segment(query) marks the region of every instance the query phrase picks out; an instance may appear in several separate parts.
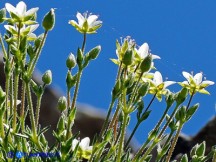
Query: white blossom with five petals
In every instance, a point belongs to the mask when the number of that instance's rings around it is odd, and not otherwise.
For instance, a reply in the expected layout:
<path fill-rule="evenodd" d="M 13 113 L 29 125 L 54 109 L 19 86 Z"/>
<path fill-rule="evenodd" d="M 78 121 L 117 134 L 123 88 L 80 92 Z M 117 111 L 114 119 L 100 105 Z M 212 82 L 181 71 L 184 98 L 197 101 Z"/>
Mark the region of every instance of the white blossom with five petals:
<path fill-rule="evenodd" d="M 76 148 L 77 147 L 78 147 L 77 154 L 78 156 L 82 156 L 83 158 L 88 159 L 90 158 L 92 152 L 93 146 L 89 146 L 90 142 L 90 138 L 88 137 L 83 138 L 81 141 L 80 141 L 76 139 L 75 138 L 72 142 L 72 148 L 73 152 Z"/>
<path fill-rule="evenodd" d="M 27 20 L 31 19 L 32 15 L 33 17 L 34 15 L 38 10 L 39 9 L 38 7 L 34 8 L 31 9 L 27 11 L 27 9 L 26 4 L 22 1 L 21 1 L 15 6 L 17 7 L 15 7 L 9 3 L 6 3 L 5 6 L 6 10 L 10 13 L 12 13 L 18 17 L 19 19 L 19 21 L 29 21 Z"/>
<path fill-rule="evenodd" d="M 98 17 L 99 16 L 90 14 L 89 15 L 86 13 L 85 12 L 82 16 L 82 14 L 78 12 L 76 16 L 78 20 L 78 24 L 75 20 L 70 20 L 69 23 L 70 24 L 75 27 L 78 31 L 82 33 L 86 33 L 91 34 L 96 33 L 96 30 L 100 28 L 102 25 L 102 21 L 98 20 L 97 21 Z"/>
<path fill-rule="evenodd" d="M 183 75 L 187 80 L 188 81 L 179 82 L 179 83 L 181 86 L 186 88 L 189 89 L 190 94 L 195 94 L 197 92 L 205 94 L 211 94 L 206 90 L 205 89 L 206 87 L 210 85 L 212 85 L 215 83 L 212 81 L 206 80 L 202 81 L 203 75 L 202 73 L 198 73 L 195 75 L 194 76 L 187 72 L 183 71 L 182 73 Z"/>
<path fill-rule="evenodd" d="M 173 81 L 163 81 L 163 79 L 161 73 L 158 71 L 157 70 L 154 74 L 153 80 L 151 80 L 149 79 L 150 84 L 149 93 L 155 95 L 156 95 L 157 98 L 160 102 L 162 98 L 163 97 L 161 96 L 166 94 L 168 90 L 167 87 L 171 85 L 177 83 Z"/>

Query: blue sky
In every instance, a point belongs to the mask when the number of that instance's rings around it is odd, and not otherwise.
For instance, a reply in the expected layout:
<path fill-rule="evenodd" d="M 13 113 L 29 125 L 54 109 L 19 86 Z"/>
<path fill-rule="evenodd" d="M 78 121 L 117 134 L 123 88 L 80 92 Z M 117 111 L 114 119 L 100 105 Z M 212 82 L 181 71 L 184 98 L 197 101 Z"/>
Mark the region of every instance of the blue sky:
<path fill-rule="evenodd" d="M 179 81 L 183 81 L 182 71 L 194 72 L 195 73 L 202 72 L 207 79 L 216 81 L 216 75 L 214 68 L 216 61 L 216 1 L 212 0 L 159 0 L 155 1 L 149 0 L 111 0 L 107 1 L 95 0 L 65 0 L 59 1 L 55 0 L 43 0 L 31 1 L 29 0 L 24 2 L 28 5 L 28 8 L 39 7 L 38 18 L 38 22 L 41 22 L 44 14 L 51 8 L 56 8 L 56 25 L 53 31 L 48 34 L 48 38 L 37 67 L 42 73 L 48 69 L 51 69 L 53 73 L 53 87 L 57 86 L 61 88 L 64 93 L 65 89 L 65 77 L 66 73 L 65 60 L 70 52 L 75 53 L 78 46 L 81 46 L 82 40 L 82 36 L 73 27 L 68 24 L 68 20 L 75 19 L 77 11 L 82 13 L 86 11 L 91 13 L 98 14 L 103 22 L 102 28 L 98 30 L 98 34 L 88 36 L 86 51 L 100 44 L 102 47 L 102 51 L 98 59 L 91 63 L 85 71 L 82 78 L 78 101 L 82 103 L 86 103 L 96 107 L 105 109 L 109 106 L 110 94 L 115 79 L 117 67 L 108 59 L 116 57 L 115 52 L 115 41 L 121 37 L 131 36 L 136 41 L 138 45 L 142 45 L 145 41 L 149 43 L 152 53 L 159 55 L 161 60 L 155 60 L 155 65 L 162 75 L 170 80 Z M 183 132 L 190 135 L 195 134 L 211 117 L 215 115 L 215 109 L 216 95 L 215 86 L 207 88 L 211 94 L 210 96 L 197 94 L 192 103 L 200 102 L 200 107 L 193 119 L 185 125 Z M 151 107 L 153 111 L 151 117 L 144 123 L 137 132 L 136 137 L 140 142 L 145 139 L 147 131 L 153 128 L 153 124 L 157 121 L 165 107 L 165 104 L 159 104 L 156 100 Z M 20 1 L 13 0 L 0 0 L 1 9 L 7 1 L 14 5 Z M 180 85 L 170 86 L 171 91 L 179 91 Z M 35 33 L 39 34 L 43 32 L 42 27 Z M 136 120 L 132 119 L 132 124 L 131 129 Z M 1 34 L 3 29 L 1 26 Z M 148 99 L 144 102 L 148 103 Z"/>

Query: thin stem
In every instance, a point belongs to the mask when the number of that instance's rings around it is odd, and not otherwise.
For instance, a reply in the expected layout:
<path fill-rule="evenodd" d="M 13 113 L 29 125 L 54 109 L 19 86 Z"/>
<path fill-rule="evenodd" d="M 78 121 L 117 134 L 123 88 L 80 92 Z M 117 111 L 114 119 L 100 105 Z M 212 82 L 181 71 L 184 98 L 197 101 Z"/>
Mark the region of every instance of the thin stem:
<path fill-rule="evenodd" d="M 67 88 L 67 106 L 68 112 L 67 110 L 67 115 L 69 115 L 70 109 L 70 101 L 71 95 L 70 94 L 70 90 L 71 89 Z"/>
<path fill-rule="evenodd" d="M 39 122 L 39 116 L 41 104 L 42 95 L 41 93 L 38 97 L 37 95 L 37 100 L 36 113 L 36 118 L 35 122 L 36 128 L 37 129 Z"/>
<path fill-rule="evenodd" d="M 5 133 L 3 123 L 3 114 L 1 114 L 0 119 L 0 128 L 1 138 L 4 139 L 5 135 Z"/>
<path fill-rule="evenodd" d="M 13 82 L 13 75 L 12 73 L 10 80 L 10 110 L 9 115 L 10 117 L 13 111 L 13 85 L 14 87 Z"/>
<path fill-rule="evenodd" d="M 180 133 L 183 125 L 181 122 L 180 125 L 175 136 L 171 145 L 171 147 L 166 158 L 166 162 L 169 162 L 170 160 L 175 147 Z"/>
<path fill-rule="evenodd" d="M 158 93 L 155 93 L 148 105 L 146 109 L 143 114 L 145 114 L 148 110 L 153 102 L 157 94 Z"/>
<path fill-rule="evenodd" d="M 159 139 L 163 134 L 166 129 L 174 116 L 176 113 L 178 109 L 179 105 L 180 104 L 176 104 L 176 108 L 175 106 L 174 110 L 171 115 L 169 119 L 166 123 L 165 125 L 160 132 L 160 134 L 158 136 Z"/>
<path fill-rule="evenodd" d="M 100 137 L 102 140 L 103 134 L 105 134 L 106 133 L 105 128 L 107 128 L 108 123 L 110 115 L 114 105 L 115 101 L 115 99 L 112 99 L 110 105 L 109 104 L 108 114 L 107 115 L 104 123 L 101 130 L 99 138 Z"/>
<path fill-rule="evenodd" d="M 36 137 L 36 133 L 38 133 L 36 131 L 35 120 L 33 106 L 31 94 L 30 85 L 29 83 L 26 83 L 27 97 L 27 99 L 30 111 L 30 118 L 31 124 L 33 131 L 33 136 Z"/>
<path fill-rule="evenodd" d="M 170 107 L 166 107 L 166 108 L 160 120 L 155 127 L 154 130 L 157 130 L 159 128 L 163 121 L 166 116 L 167 113 Z"/>
<path fill-rule="evenodd" d="M 75 89 L 72 102 L 71 107 L 71 109 L 75 108 L 76 104 L 76 100 L 77 100 L 78 93 L 80 82 L 81 77 L 82 73 L 82 70 L 79 70 L 77 75 L 77 79 L 75 87 Z"/>
<path fill-rule="evenodd" d="M 80 82 L 81 77 L 82 73 L 82 70 L 84 69 L 79 69 L 77 77 L 76 86 L 75 84 L 75 89 L 72 102 L 71 107 L 72 110 L 74 108 L 76 104 L 76 100 L 78 95 L 78 93 Z M 86 33 L 84 33 L 83 38 L 82 49 L 82 53 L 84 53 L 86 42 Z"/>
<path fill-rule="evenodd" d="M 128 118 L 128 114 L 125 113 L 123 117 L 122 129 L 120 130 L 121 134 L 120 139 L 118 153 L 117 158 L 117 162 L 121 162 L 121 158 L 124 145 L 124 140 L 125 134 L 127 123 Z"/>
<path fill-rule="evenodd" d="M 86 42 L 86 35 L 87 37 L 86 33 L 84 33 L 83 37 L 82 50 L 83 54 L 84 53 Z"/>
<path fill-rule="evenodd" d="M 133 160 L 133 162 L 136 162 L 138 158 L 142 153 L 150 142 L 150 141 L 148 138 L 143 145 L 141 147 L 134 157 Z"/>
<path fill-rule="evenodd" d="M 3 54 L 5 59 L 9 59 L 7 57 L 7 54 L 4 44 L 1 33 L 0 34 L 0 42 L 2 49 Z"/>
<path fill-rule="evenodd" d="M 19 79 L 19 73 L 17 72 L 15 72 L 14 85 L 14 91 L 13 106 L 13 127 L 12 127 L 15 132 L 16 128 L 16 124 L 17 125 L 16 121 L 17 115 L 17 101 L 18 93 Z"/>
<path fill-rule="evenodd" d="M 21 128 L 23 132 L 25 128 L 25 120 L 24 122 L 25 119 L 24 118 L 25 114 L 24 116 L 25 106 L 25 100 L 26 86 L 24 81 L 22 81 L 22 92 L 21 107 L 20 113 L 21 123 Z"/>
<path fill-rule="evenodd" d="M 138 120 L 135 127 L 134 128 L 125 146 L 125 148 L 128 146 L 132 138 L 137 130 L 139 126 L 142 122 L 141 120 L 141 122 Z M 156 94 L 155 94 L 149 103 L 146 109 L 143 114 L 143 115 L 147 112 L 154 100 L 156 96 Z"/>
<path fill-rule="evenodd" d="M 137 82 L 136 83 L 134 88 L 134 92 L 132 94 L 130 98 L 129 105 L 130 106 L 133 102 L 137 93 L 136 94 L 139 84 L 139 83 L 144 73 L 141 73 L 139 77 Z"/>
<path fill-rule="evenodd" d="M 74 92 L 71 106 L 70 108 L 71 110 L 75 108 L 76 104 L 76 102 L 78 94 L 79 87 L 82 74 L 83 69 L 81 67 L 78 71 L 76 83 Z M 66 138 L 68 139 L 70 137 L 71 131 L 71 122 L 73 122 L 69 120 L 68 122 L 67 131 Z M 84 53 L 86 42 L 86 33 L 84 33 L 83 41 L 82 46 L 82 53 Z M 68 114 L 69 116 L 69 113 Z"/>
<path fill-rule="evenodd" d="M 188 103 L 187 106 L 186 110 L 188 110 L 193 97 L 195 93 L 195 89 L 194 89 L 191 95 Z"/>
<path fill-rule="evenodd" d="M 45 31 L 42 41 L 36 52 L 36 55 L 33 61 L 30 65 L 29 69 L 28 70 L 28 77 L 30 78 L 31 77 L 37 62 L 41 53 L 43 47 L 45 43 L 46 38 L 48 34 L 48 31 Z"/>
<path fill-rule="evenodd" d="M 154 140 L 151 145 L 146 151 L 145 153 L 142 157 L 140 161 L 145 161 L 146 157 L 148 156 L 146 155 L 150 155 L 149 154 L 153 149 L 157 143 L 158 142 L 154 142 Z"/>
<path fill-rule="evenodd" d="M 137 129 L 141 123 L 141 122 L 138 121 L 135 126 L 132 132 L 125 145 L 125 150 L 127 148 L 129 144 Z"/>
<path fill-rule="evenodd" d="M 9 86 L 10 80 L 9 79 L 9 75 L 6 74 L 6 81 L 5 85 L 6 93 L 6 102 L 5 100 L 6 114 L 5 113 L 6 117 L 5 115 L 6 123 L 8 123 L 9 115 L 10 111 L 9 113 L 8 105 L 8 101 L 9 91 Z"/>

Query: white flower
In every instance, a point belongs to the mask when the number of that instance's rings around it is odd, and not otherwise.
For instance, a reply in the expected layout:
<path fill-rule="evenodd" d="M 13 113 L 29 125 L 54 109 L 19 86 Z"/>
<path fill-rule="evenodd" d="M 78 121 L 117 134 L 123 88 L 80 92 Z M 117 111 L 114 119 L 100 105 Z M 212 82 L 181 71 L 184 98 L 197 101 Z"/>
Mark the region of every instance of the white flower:
<path fill-rule="evenodd" d="M 213 81 L 209 81 L 209 80 L 202 81 L 203 76 L 202 73 L 198 73 L 195 75 L 194 76 L 187 72 L 183 71 L 182 73 L 183 75 L 187 80 L 188 81 L 179 82 L 180 85 L 188 89 L 189 89 L 190 93 L 191 94 L 195 94 L 197 92 L 205 94 L 211 94 L 206 90 L 205 89 L 206 87 L 210 85 L 213 85 L 214 83 Z"/>
<path fill-rule="evenodd" d="M 69 21 L 69 25 L 70 24 L 76 28 L 79 32 L 84 33 L 93 34 L 91 33 L 96 33 L 96 30 L 100 28 L 102 25 L 102 21 L 97 21 L 98 17 L 99 16 L 95 15 L 84 13 L 82 16 L 82 14 L 78 12 L 76 16 L 78 20 L 78 24 L 76 21 L 72 20 Z"/>
<path fill-rule="evenodd" d="M 89 159 L 91 155 L 93 147 L 94 146 L 89 146 L 90 142 L 90 138 L 88 137 L 86 137 L 82 139 L 81 142 L 79 140 L 75 139 L 72 141 L 72 151 L 73 149 L 73 152 L 78 145 L 77 155 L 80 157 L 81 156 L 86 159 Z"/>
<path fill-rule="evenodd" d="M 139 48 L 140 49 L 135 49 L 137 53 L 140 57 L 142 59 L 146 58 L 150 53 L 149 49 L 149 45 L 146 43 L 142 44 Z M 160 59 L 160 57 L 156 55 L 153 55 L 152 53 L 152 59 Z"/>
<path fill-rule="evenodd" d="M 18 17 L 18 20 L 19 22 L 26 21 L 30 20 L 33 15 L 34 17 L 34 15 L 37 11 L 39 9 L 38 7 L 34 8 L 31 9 L 27 11 L 26 8 L 27 8 L 25 3 L 22 1 L 21 1 L 15 6 L 17 7 L 15 7 L 9 3 L 6 3 L 5 6 L 6 10 L 11 14 L 12 13 Z M 15 17 L 13 16 L 11 15 L 11 17 Z"/>
<path fill-rule="evenodd" d="M 166 88 L 171 85 L 177 83 L 173 81 L 163 81 L 163 79 L 161 73 L 158 71 L 157 70 L 154 74 L 154 76 L 153 80 L 149 80 L 150 84 L 149 92 L 150 94 L 154 94 L 155 95 L 156 93 L 156 96 L 160 102 L 161 98 L 162 100 L 162 95 L 165 95 L 167 93 L 167 89 Z"/>
<path fill-rule="evenodd" d="M 23 26 L 20 30 L 20 35 L 22 36 L 26 36 L 26 35 L 31 38 L 33 39 L 37 37 L 36 36 L 33 32 L 38 28 L 39 24 L 34 24 L 36 25 L 30 25 L 26 27 L 24 24 Z M 8 25 L 4 25 L 5 29 L 11 32 L 15 37 L 18 36 L 18 30 L 19 30 L 17 26 Z"/>

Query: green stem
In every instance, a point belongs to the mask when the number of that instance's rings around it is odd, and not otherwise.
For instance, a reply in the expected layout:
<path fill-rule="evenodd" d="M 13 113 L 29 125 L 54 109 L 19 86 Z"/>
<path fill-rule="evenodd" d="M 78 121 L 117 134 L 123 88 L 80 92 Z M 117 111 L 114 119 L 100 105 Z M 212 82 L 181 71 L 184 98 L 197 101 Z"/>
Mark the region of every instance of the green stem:
<path fill-rule="evenodd" d="M 121 162 L 121 158 L 123 150 L 124 144 L 124 140 L 126 128 L 128 119 L 128 114 L 124 113 L 123 119 L 122 128 L 120 131 L 121 133 L 119 145 L 118 153 L 117 158 L 117 162 Z"/>
<path fill-rule="evenodd" d="M 76 83 L 74 92 L 71 106 L 70 108 L 71 110 L 75 108 L 76 104 L 76 102 L 78 94 L 79 87 L 82 74 L 83 69 L 81 67 L 78 71 Z M 70 137 L 71 131 L 71 122 L 73 122 L 69 120 L 68 122 L 67 131 L 66 138 L 68 139 Z M 84 53 L 86 42 L 86 33 L 84 33 L 83 41 L 82 46 L 82 53 Z M 68 114 L 69 116 L 69 113 Z"/>
<path fill-rule="evenodd" d="M 75 108 L 76 104 L 76 100 L 77 100 L 78 93 L 80 82 L 81 77 L 82 73 L 82 70 L 79 70 L 77 75 L 77 79 L 75 87 L 75 89 L 72 102 L 71 107 L 71 109 Z"/>
<path fill-rule="evenodd" d="M 147 139 L 144 144 L 143 144 L 139 150 L 135 155 L 133 159 L 133 162 L 136 162 L 137 161 L 139 157 L 145 149 L 150 142 L 150 141 L 151 140 Z"/>
<path fill-rule="evenodd" d="M 108 129 L 112 128 L 113 126 L 113 125 L 117 119 L 120 108 L 120 106 L 118 102 L 116 110 L 112 119 L 111 120 L 110 125 L 109 123 L 109 128 Z"/>
<path fill-rule="evenodd" d="M 86 35 L 87 37 L 86 33 L 84 33 L 83 37 L 82 50 L 83 54 L 84 53 L 86 42 Z"/>
<path fill-rule="evenodd" d="M 141 120 L 141 122 L 138 120 L 135 127 L 134 128 L 127 142 L 126 143 L 125 148 L 128 146 L 131 140 L 139 126 L 142 122 Z M 156 94 L 155 94 L 149 103 L 146 109 L 143 114 L 145 114 L 148 110 L 153 102 L 156 96 Z"/>
<path fill-rule="evenodd" d="M 150 155 L 149 154 L 153 149 L 157 143 L 158 142 L 154 142 L 154 140 L 151 145 L 146 151 L 145 153 L 142 157 L 140 161 L 145 161 L 146 157 L 148 156 L 146 155 Z"/>
<path fill-rule="evenodd" d="M 4 44 L 1 33 L 0 34 L 0 42 L 2 49 L 3 54 L 5 59 L 9 59 L 7 57 L 7 54 Z"/>
<path fill-rule="evenodd" d="M 115 99 L 112 99 L 108 110 L 108 114 L 107 115 L 104 123 L 102 127 L 101 132 L 99 137 L 100 137 L 101 140 L 103 136 L 106 132 L 105 129 L 107 128 L 110 115 L 114 105 L 115 101 Z"/>
<path fill-rule="evenodd" d="M 71 109 L 75 108 L 77 98 L 78 94 L 79 87 L 80 83 L 81 76 L 82 74 L 82 70 L 84 69 L 79 69 L 77 77 L 76 86 L 75 84 L 75 89 L 72 102 L 71 107 Z M 82 46 L 82 53 L 84 53 L 86 42 L 86 33 L 84 33 L 83 41 Z"/>
<path fill-rule="evenodd" d="M 18 93 L 19 79 L 19 73 L 17 72 L 15 72 L 14 85 L 14 91 L 13 106 L 13 127 L 12 127 L 14 132 L 15 130 L 16 132 L 17 121 L 16 123 L 17 113 L 17 101 Z"/>
<path fill-rule="evenodd" d="M 33 137 L 36 137 L 37 132 L 36 131 L 35 120 L 33 106 L 31 94 L 30 85 L 27 81 L 26 83 L 27 97 L 28 104 L 30 111 L 30 119 L 33 132 Z"/>
<path fill-rule="evenodd" d="M 171 147 L 166 158 L 166 162 L 169 162 L 170 160 L 175 147 L 180 133 L 183 126 L 183 125 L 184 124 L 180 123 L 179 127 L 175 136 L 171 145 Z"/>
<path fill-rule="evenodd" d="M 127 148 L 130 142 L 136 131 L 141 123 L 141 122 L 138 121 L 135 126 L 132 132 L 125 145 L 125 150 Z"/>
<path fill-rule="evenodd" d="M 36 55 L 33 61 L 30 65 L 28 71 L 28 77 L 30 78 L 31 77 L 37 62 L 41 53 L 43 47 L 45 43 L 46 38 L 48 33 L 48 31 L 45 31 L 42 41 L 36 52 Z"/>
<path fill-rule="evenodd" d="M 22 81 L 22 92 L 21 107 L 20 113 L 21 123 L 21 128 L 23 132 L 25 128 L 25 121 L 24 117 L 25 117 L 24 113 L 25 109 L 25 100 L 26 86 L 24 81 Z"/>
<path fill-rule="evenodd" d="M 10 117 L 13 111 L 13 85 L 14 87 L 13 82 L 13 75 L 12 73 L 10 80 L 10 110 L 9 115 Z"/>
<path fill-rule="evenodd" d="M 6 74 L 6 81 L 5 85 L 6 93 L 6 102 L 5 100 L 6 114 L 5 113 L 6 117 L 5 115 L 6 123 L 8 123 L 9 115 L 10 111 L 9 113 L 8 105 L 8 101 L 9 91 L 9 86 L 10 80 L 9 79 L 9 75 Z"/>
<path fill-rule="evenodd" d="M 155 127 L 154 130 L 157 130 L 159 128 L 163 121 L 166 116 L 167 113 L 170 107 L 166 107 L 166 109 L 163 114 L 160 120 Z"/>
<path fill-rule="evenodd" d="M 168 126 L 172 119 L 176 113 L 178 109 L 179 105 L 180 104 L 176 104 L 176 108 L 175 106 L 174 110 L 171 115 L 169 119 L 166 123 L 165 125 L 160 132 L 158 136 L 159 139 L 161 137 Z"/>
<path fill-rule="evenodd" d="M 4 139 L 5 135 L 5 133 L 3 123 L 3 114 L 1 114 L 0 119 L 0 128 L 1 138 Z"/>
<path fill-rule="evenodd" d="M 36 114 L 36 121 L 35 119 L 36 131 L 39 123 L 39 116 L 41 104 L 42 94 L 41 94 L 37 96 L 37 101 Z"/>

